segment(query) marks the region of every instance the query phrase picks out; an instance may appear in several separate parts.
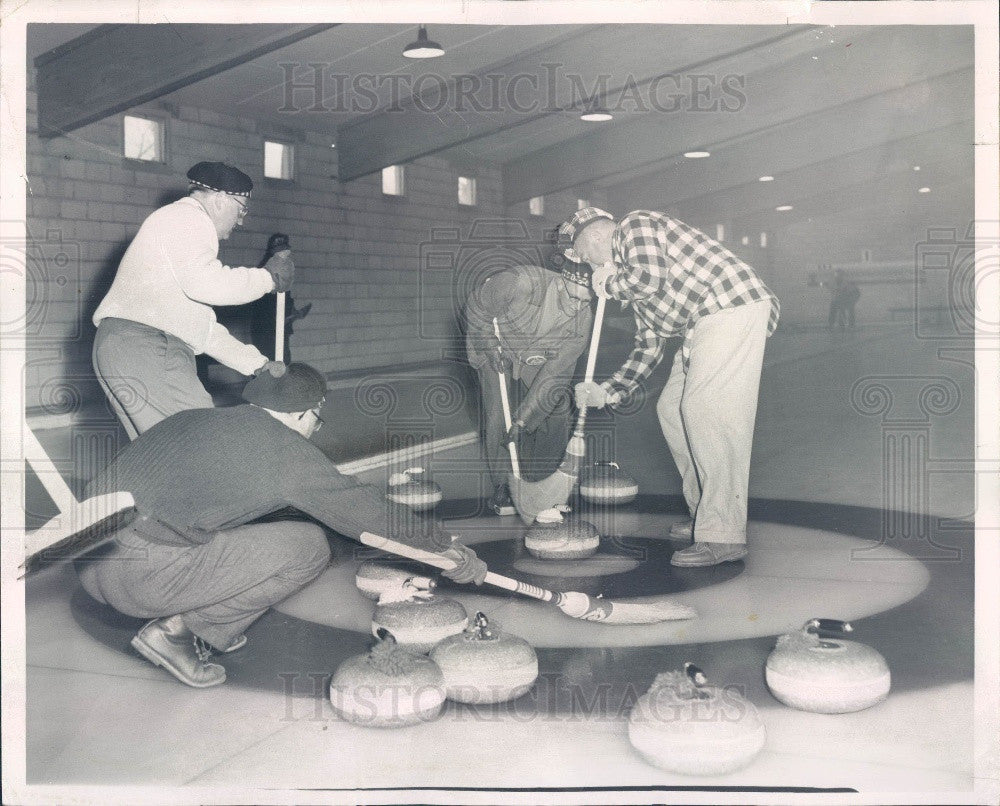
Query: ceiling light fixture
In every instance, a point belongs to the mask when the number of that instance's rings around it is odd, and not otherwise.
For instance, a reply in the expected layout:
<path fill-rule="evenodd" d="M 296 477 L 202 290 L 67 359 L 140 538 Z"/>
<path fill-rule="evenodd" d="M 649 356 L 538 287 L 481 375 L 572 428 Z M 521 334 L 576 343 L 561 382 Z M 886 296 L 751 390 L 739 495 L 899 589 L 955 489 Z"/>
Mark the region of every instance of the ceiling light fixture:
<path fill-rule="evenodd" d="M 920 193 L 928 193 L 932 190 L 928 187 L 922 187 L 918 189 L 919 194 Z"/>
<path fill-rule="evenodd" d="M 706 158 L 710 156 L 710 152 L 706 151 L 690 151 L 688 152 L 684 152 L 683 156 L 690 159 L 697 159 Z"/>
<path fill-rule="evenodd" d="M 913 166 L 913 168 L 914 171 L 920 171 L 921 169 L 922 168 L 918 165 Z"/>
<path fill-rule="evenodd" d="M 613 119 L 613 115 L 608 111 L 602 107 L 593 107 L 579 116 L 582 121 L 593 122 L 605 122 Z"/>
<path fill-rule="evenodd" d="M 403 52 L 403 56 L 408 58 L 419 59 L 433 58 L 443 55 L 445 52 L 441 45 L 436 42 L 429 40 L 425 26 L 421 25 L 418 30 L 418 37 L 416 41 L 407 45 Z"/>
<path fill-rule="evenodd" d="M 793 205 L 780 205 L 775 208 L 776 211 L 782 212 L 789 211 L 793 209 Z"/>
<path fill-rule="evenodd" d="M 769 182 L 774 181 L 774 177 L 769 175 L 764 175 L 766 176 L 761 176 L 758 181 L 763 182 Z"/>

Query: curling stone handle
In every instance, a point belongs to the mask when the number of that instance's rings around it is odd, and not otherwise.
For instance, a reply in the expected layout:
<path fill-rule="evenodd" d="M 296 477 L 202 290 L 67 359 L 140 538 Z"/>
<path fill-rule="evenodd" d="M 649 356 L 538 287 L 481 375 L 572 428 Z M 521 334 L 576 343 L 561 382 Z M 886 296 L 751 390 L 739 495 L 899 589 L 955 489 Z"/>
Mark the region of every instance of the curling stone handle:
<path fill-rule="evenodd" d="M 452 560 L 439 554 L 421 549 L 369 532 L 362 532 L 359 538 L 360 542 L 367 546 L 412 559 L 446 570 L 454 569 L 457 564 Z M 547 602 L 557 602 L 558 595 L 551 591 L 488 571 L 484 580 L 486 584 Z"/>
<path fill-rule="evenodd" d="M 707 682 L 707 678 L 703 670 L 691 663 L 687 661 L 684 665 L 684 670 L 686 675 L 696 687 L 704 686 Z"/>
<path fill-rule="evenodd" d="M 802 627 L 805 632 L 814 632 L 818 633 L 823 632 L 839 634 L 849 633 L 853 631 L 853 627 L 849 622 L 833 619 L 813 618 Z"/>

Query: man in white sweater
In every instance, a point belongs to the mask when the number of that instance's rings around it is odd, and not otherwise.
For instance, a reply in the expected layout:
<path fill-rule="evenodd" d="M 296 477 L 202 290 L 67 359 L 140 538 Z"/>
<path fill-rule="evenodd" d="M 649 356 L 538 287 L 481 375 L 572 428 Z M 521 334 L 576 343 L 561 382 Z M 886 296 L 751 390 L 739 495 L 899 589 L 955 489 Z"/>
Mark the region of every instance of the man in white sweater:
<path fill-rule="evenodd" d="M 236 305 L 248 303 L 270 292 L 288 291 L 295 271 L 288 250 L 274 255 L 263 268 L 227 267 L 218 260 L 219 245 L 245 217 L 253 186 L 250 178 L 236 168 L 220 163 L 200 162 L 188 171 L 191 188 L 189 195 L 150 214 L 123 256 L 113 283 L 92 318 L 97 328 L 92 360 L 100 384 L 131 440 L 175 412 L 213 406 L 213 400 L 196 375 L 195 355 L 204 353 L 247 376 L 266 371 L 280 375 L 285 365 L 271 361 L 253 346 L 238 341 L 217 320 L 212 305 Z"/>

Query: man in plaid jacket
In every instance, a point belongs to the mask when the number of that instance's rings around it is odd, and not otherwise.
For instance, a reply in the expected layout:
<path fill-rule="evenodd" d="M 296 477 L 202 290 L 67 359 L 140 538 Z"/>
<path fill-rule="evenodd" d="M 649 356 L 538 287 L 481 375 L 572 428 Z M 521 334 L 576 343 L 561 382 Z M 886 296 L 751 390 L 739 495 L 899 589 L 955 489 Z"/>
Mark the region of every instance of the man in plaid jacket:
<path fill-rule="evenodd" d="M 708 566 L 745 557 L 749 465 L 765 341 L 778 325 L 779 301 L 749 266 L 704 233 L 658 212 L 635 210 L 616 223 L 611 214 L 592 206 L 578 211 L 562 228 L 563 239 L 571 243 L 565 257 L 596 266 L 592 276 L 594 293 L 632 307 L 636 325 L 635 347 L 619 370 L 602 383 L 577 384 L 576 398 L 578 406 L 616 406 L 636 391 L 662 359 L 667 338 L 683 336 L 682 348 L 676 354 L 668 381 L 657 403 L 657 414 L 666 440 L 682 478 L 683 492 L 692 519 L 673 526 L 671 536 L 693 538 L 692 545 L 673 554 L 671 564 L 685 567 Z"/>

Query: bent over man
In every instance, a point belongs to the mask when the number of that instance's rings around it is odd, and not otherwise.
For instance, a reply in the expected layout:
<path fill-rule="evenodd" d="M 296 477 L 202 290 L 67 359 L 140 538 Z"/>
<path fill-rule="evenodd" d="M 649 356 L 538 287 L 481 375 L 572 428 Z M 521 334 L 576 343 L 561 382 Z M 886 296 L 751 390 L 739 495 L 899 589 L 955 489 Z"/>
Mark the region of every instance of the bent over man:
<path fill-rule="evenodd" d="M 87 496 L 120 490 L 132 493 L 140 516 L 115 534 L 113 541 L 78 561 L 80 581 L 92 597 L 127 615 L 151 619 L 132 640 L 132 646 L 148 660 L 192 687 L 208 687 L 225 682 L 225 668 L 207 660 L 212 647 L 227 653 L 246 644 L 245 630 L 271 606 L 297 591 L 321 573 L 330 558 L 324 530 L 315 523 L 294 521 L 250 522 L 289 506 L 354 540 L 366 529 L 451 558 L 459 564 L 445 575 L 459 582 L 483 582 L 487 566 L 472 551 L 456 543 L 434 523 L 386 500 L 384 492 L 341 475 L 327 457 L 307 439 L 323 424 L 318 414 L 326 392 L 325 377 L 307 364 L 291 363 L 280 378 L 265 372 L 250 381 L 243 392 L 248 405 L 182 411 L 161 421 L 124 448 L 90 484 Z"/>
<path fill-rule="evenodd" d="M 506 443 L 516 442 L 524 475 L 542 477 L 553 471 L 561 459 L 569 437 L 571 411 L 569 387 L 577 360 L 588 343 L 592 319 L 589 267 L 566 263 L 560 274 L 532 265 L 513 266 L 489 276 L 471 293 L 465 309 L 467 354 L 470 364 L 477 370 L 482 399 L 484 446 L 494 491 L 489 505 L 499 514 L 514 514 L 506 479 L 511 467 Z M 501 375 L 509 372 L 514 383 L 511 398 L 517 404 L 510 433 L 505 430 L 500 389 Z"/>
<path fill-rule="evenodd" d="M 593 285 L 596 294 L 616 299 L 632 309 L 636 325 L 635 347 L 619 370 L 600 385 L 580 383 L 576 390 L 578 406 L 614 405 L 635 392 L 661 360 L 667 338 L 684 336 L 656 410 L 665 438 L 683 481 L 683 493 L 692 520 L 671 530 L 672 536 L 693 536 L 693 545 L 674 553 L 670 562 L 678 566 L 708 566 L 745 557 L 749 466 L 765 341 L 778 325 L 779 301 L 746 263 L 704 233 L 659 212 L 635 210 L 616 223 L 609 212 L 592 207 L 579 210 L 565 226 L 573 245 L 566 256 L 594 264 Z"/>
<path fill-rule="evenodd" d="M 253 185 L 251 179 L 236 168 L 217 162 L 200 162 L 187 173 L 191 186 L 189 195 L 152 213 L 143 223 L 123 257 L 111 287 L 92 317 L 97 330 L 93 351 L 95 373 L 111 405 L 131 439 L 177 411 L 213 406 L 212 398 L 197 377 L 195 355 L 204 353 L 247 376 L 265 369 L 281 372 L 281 368 L 252 346 L 239 342 L 217 320 L 212 305 L 242 305 L 273 291 L 288 291 L 295 273 L 288 251 L 273 256 L 263 268 L 227 267 L 218 260 L 219 239 L 226 239 L 246 215 Z"/>

